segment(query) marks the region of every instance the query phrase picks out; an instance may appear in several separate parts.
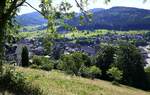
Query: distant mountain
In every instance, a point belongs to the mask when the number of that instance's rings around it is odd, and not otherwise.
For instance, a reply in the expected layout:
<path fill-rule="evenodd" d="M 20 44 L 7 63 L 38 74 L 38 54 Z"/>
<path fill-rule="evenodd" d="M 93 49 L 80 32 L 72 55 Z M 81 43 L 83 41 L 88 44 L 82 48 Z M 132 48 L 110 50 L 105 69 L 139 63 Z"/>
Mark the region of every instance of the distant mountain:
<path fill-rule="evenodd" d="M 100 8 L 93 8 L 95 9 L 91 9 L 87 11 L 94 13 L 96 12 L 100 12 L 106 9 Z"/>
<path fill-rule="evenodd" d="M 31 12 L 33 13 L 24 14 L 16 17 L 17 22 L 21 25 L 24 26 L 29 26 L 42 25 L 48 22 L 46 21 L 48 20 L 44 19 L 44 18 L 40 13 L 36 12 Z"/>
<path fill-rule="evenodd" d="M 85 21 L 83 21 L 87 24 L 83 25 L 80 25 L 79 17 L 76 17 L 69 21 L 67 21 L 68 24 L 74 26 L 76 26 L 78 29 L 83 30 L 87 30 L 102 29 L 106 29 L 123 30 L 131 30 L 146 29 L 150 29 L 150 10 L 138 9 L 139 8 L 122 7 L 114 7 L 109 9 L 93 12 L 92 22 L 88 23 Z"/>
<path fill-rule="evenodd" d="M 150 29 L 150 10 L 141 9 L 128 7 L 112 7 L 114 8 L 106 9 L 97 8 L 89 10 L 89 11 L 93 13 L 92 22 L 88 23 L 85 19 L 84 22 L 87 24 L 83 25 L 80 25 L 79 15 L 70 20 L 66 21 L 69 25 L 75 26 L 80 30 L 89 30 L 102 29 L 106 29 L 123 30 L 133 30 L 146 29 Z M 47 20 L 46 20 L 39 14 L 35 12 L 33 13 L 22 15 L 18 17 L 17 18 L 21 25 L 41 25 L 47 22 Z M 61 30 L 63 30 L 62 26 L 60 29 Z"/>

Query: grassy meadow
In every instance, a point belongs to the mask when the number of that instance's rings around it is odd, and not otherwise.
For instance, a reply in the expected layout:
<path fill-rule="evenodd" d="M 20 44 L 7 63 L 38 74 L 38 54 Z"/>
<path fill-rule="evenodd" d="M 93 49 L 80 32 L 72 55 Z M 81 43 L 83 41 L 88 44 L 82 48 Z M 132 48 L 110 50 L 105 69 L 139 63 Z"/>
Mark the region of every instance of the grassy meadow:
<path fill-rule="evenodd" d="M 96 31 L 91 32 L 93 31 L 85 31 L 71 32 L 64 34 L 66 37 L 73 37 L 77 38 L 86 37 L 88 38 L 89 37 L 102 36 L 109 33 L 112 34 L 124 35 L 127 34 L 125 35 L 129 34 L 133 35 L 138 34 L 144 34 L 148 32 L 150 32 L 145 30 L 141 31 L 120 31 L 106 30 L 94 30 Z"/>
<path fill-rule="evenodd" d="M 48 72 L 40 70 L 36 70 L 27 68 L 22 68 L 18 67 L 17 70 L 17 71 L 22 72 L 27 76 L 26 79 L 27 82 L 31 82 L 33 85 L 40 86 L 40 87 L 46 95 L 150 95 L 150 92 L 146 92 L 141 90 L 126 86 L 123 85 L 117 86 L 111 84 L 113 83 L 105 81 L 101 80 L 92 80 L 84 78 L 73 76 L 67 75 L 60 71 L 52 70 L 54 71 Z M 7 93 L 4 95 L 13 95 Z"/>
<path fill-rule="evenodd" d="M 112 34 L 116 34 L 120 35 L 127 34 L 125 35 L 129 34 L 133 35 L 138 34 L 144 34 L 150 31 L 145 30 L 141 31 L 119 31 L 105 30 L 96 30 L 94 31 L 80 31 L 72 32 L 64 33 L 62 34 L 58 33 L 58 36 L 62 38 L 63 37 L 74 38 L 78 38 L 87 37 L 85 38 L 91 37 L 102 36 L 109 33 Z M 45 35 L 46 35 L 47 31 L 45 30 L 41 31 L 39 31 L 35 32 L 37 31 L 31 32 L 21 32 L 19 33 L 19 37 L 24 38 L 28 38 L 29 39 L 41 37 Z"/>

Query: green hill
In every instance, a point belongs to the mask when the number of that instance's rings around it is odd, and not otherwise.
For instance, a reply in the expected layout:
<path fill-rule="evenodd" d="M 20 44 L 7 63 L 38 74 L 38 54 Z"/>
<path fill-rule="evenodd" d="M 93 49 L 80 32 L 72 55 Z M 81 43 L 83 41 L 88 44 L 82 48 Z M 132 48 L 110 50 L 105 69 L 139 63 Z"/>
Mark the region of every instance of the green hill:
<path fill-rule="evenodd" d="M 53 70 L 54 71 L 48 72 L 40 70 L 36 70 L 27 68 L 18 68 L 17 71 L 22 72 L 29 77 L 27 77 L 27 81 L 31 82 L 34 85 L 38 85 L 42 90 L 43 88 L 44 93 L 48 94 L 49 95 L 150 95 L 150 92 L 146 92 L 141 90 L 126 86 L 122 85 L 118 86 L 112 85 L 112 83 L 106 81 L 100 80 L 92 80 L 84 78 L 73 76 L 67 75 L 62 72 Z M 7 94 L 5 95 L 9 95 L 11 94 Z"/>
<path fill-rule="evenodd" d="M 89 10 L 92 14 L 92 20 L 89 24 L 86 19 L 83 19 L 84 25 L 80 25 L 81 21 L 80 19 L 82 14 L 77 12 L 74 18 L 70 20 L 66 20 L 65 23 L 69 24 L 69 25 L 77 27 L 80 30 L 92 30 L 101 29 L 118 30 L 122 30 L 126 31 L 131 30 L 149 30 L 150 28 L 150 10 L 142 9 L 131 7 L 123 7 L 119 6 L 117 7 L 113 7 L 109 9 L 105 9 L 97 8 Z M 30 13 L 18 16 L 16 18 L 18 22 L 21 26 L 32 26 L 32 31 L 34 30 L 43 30 L 47 28 L 47 26 L 43 26 L 43 24 L 47 23 L 47 20 L 42 17 L 39 13 L 35 12 L 31 13 Z M 63 27 L 61 27 L 57 30 L 61 32 L 65 30 Z M 23 31 L 31 31 L 25 27 Z M 35 28 L 33 27 L 36 26 Z"/>

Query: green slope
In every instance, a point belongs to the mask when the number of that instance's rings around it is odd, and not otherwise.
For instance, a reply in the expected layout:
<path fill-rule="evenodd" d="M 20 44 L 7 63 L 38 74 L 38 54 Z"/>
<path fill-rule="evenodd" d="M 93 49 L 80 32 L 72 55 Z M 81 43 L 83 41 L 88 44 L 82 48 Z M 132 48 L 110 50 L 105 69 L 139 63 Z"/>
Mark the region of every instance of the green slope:
<path fill-rule="evenodd" d="M 150 95 L 150 92 L 146 92 L 141 90 L 126 86 L 121 85 L 119 86 L 112 85 L 110 82 L 108 82 L 100 80 L 92 80 L 79 77 L 67 75 L 62 72 L 53 70 L 54 71 L 48 72 L 39 70 L 35 70 L 27 68 L 18 68 L 17 70 L 22 72 L 26 74 L 28 77 L 27 76 L 27 81 L 29 81 L 34 85 L 39 85 L 44 92 L 45 93 L 49 95 Z"/>

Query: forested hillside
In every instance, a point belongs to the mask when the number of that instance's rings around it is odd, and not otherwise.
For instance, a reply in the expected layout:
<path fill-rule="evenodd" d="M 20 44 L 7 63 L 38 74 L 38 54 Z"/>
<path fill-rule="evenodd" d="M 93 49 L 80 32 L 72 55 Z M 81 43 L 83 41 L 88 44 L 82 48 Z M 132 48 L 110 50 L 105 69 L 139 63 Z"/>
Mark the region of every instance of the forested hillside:
<path fill-rule="evenodd" d="M 97 8 L 89 10 L 93 15 L 92 18 L 92 22 L 89 22 L 87 23 L 86 20 L 83 20 L 83 25 L 80 25 L 80 13 L 77 14 L 79 15 L 75 15 L 75 17 L 73 19 L 65 21 L 68 24 L 72 26 L 76 26 L 79 30 L 89 30 L 102 29 L 125 30 L 145 30 L 150 29 L 150 10 L 141 9 L 128 7 L 112 7 L 114 8 L 106 9 Z M 48 21 L 42 17 L 39 13 L 35 12 L 32 13 L 26 14 L 25 15 L 17 16 L 17 21 L 18 21 L 20 25 L 27 26 L 33 25 L 32 26 L 38 25 L 42 25 L 46 23 Z M 60 31 L 64 30 L 62 27 L 59 29 Z M 46 27 L 44 28 L 42 27 L 41 29 L 46 29 Z M 39 29 L 38 27 L 37 30 Z M 85 22 L 86 24 L 84 24 Z"/>

